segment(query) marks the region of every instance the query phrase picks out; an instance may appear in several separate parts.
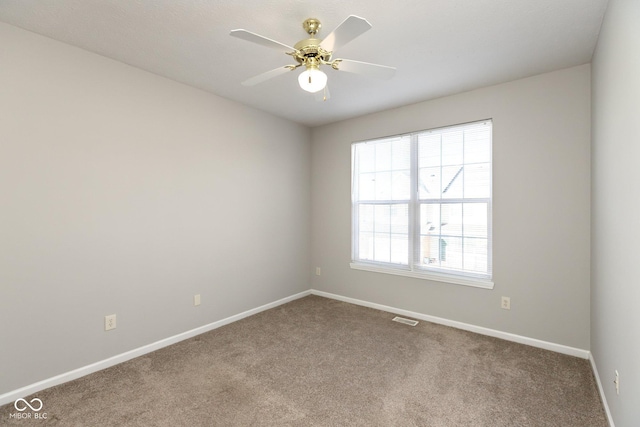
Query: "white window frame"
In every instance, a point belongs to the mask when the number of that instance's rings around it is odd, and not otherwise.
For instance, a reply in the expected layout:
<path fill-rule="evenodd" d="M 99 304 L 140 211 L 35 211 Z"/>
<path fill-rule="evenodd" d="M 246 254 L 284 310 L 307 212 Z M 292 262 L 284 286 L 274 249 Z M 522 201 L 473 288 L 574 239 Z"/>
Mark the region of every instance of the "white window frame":
<path fill-rule="evenodd" d="M 481 124 L 488 124 L 492 127 L 492 119 L 480 120 L 482 121 L 444 127 L 371 140 L 355 142 L 352 145 L 352 258 L 350 265 L 352 269 L 383 273 L 489 289 L 493 289 L 492 230 L 492 172 L 490 172 L 490 192 L 488 198 L 431 199 L 431 202 L 440 204 L 455 203 L 469 203 L 478 202 L 487 203 L 487 264 L 488 274 L 482 274 L 465 271 L 425 267 L 418 262 L 420 247 L 420 226 L 419 222 L 420 208 L 428 199 L 419 200 L 418 181 L 418 137 L 429 132 L 437 132 L 450 129 L 460 129 Z M 410 161 L 410 198 L 399 202 L 395 200 L 359 201 L 355 191 L 358 187 L 356 166 L 355 161 L 356 146 L 360 144 L 377 142 L 403 138 L 410 137 Z M 404 205 L 408 204 L 409 221 L 408 226 L 408 265 L 359 259 L 359 222 L 358 211 L 360 203 L 368 205 L 374 204 L 389 205 L 400 203 Z M 489 141 L 489 160 L 492 168 L 493 163 L 492 148 L 492 138 L 493 130 Z"/>

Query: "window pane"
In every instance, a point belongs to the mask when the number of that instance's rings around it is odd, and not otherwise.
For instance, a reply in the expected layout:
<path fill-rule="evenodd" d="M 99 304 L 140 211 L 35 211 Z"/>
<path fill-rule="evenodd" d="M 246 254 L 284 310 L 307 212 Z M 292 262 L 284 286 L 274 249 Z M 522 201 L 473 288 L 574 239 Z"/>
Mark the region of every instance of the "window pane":
<path fill-rule="evenodd" d="M 392 195 L 391 200 L 410 200 L 410 170 L 408 169 L 406 170 L 398 171 L 394 171 L 392 175 L 392 187 L 391 191 Z"/>
<path fill-rule="evenodd" d="M 360 173 L 367 172 L 371 172 L 375 171 L 375 146 L 372 144 L 360 144 L 358 147 L 358 169 Z"/>
<path fill-rule="evenodd" d="M 420 212 L 420 231 L 421 235 L 435 234 L 440 235 L 440 227 L 441 223 L 440 218 L 440 204 L 422 204 Z"/>
<path fill-rule="evenodd" d="M 390 217 L 390 205 L 374 205 L 374 231 L 377 233 L 384 233 L 388 234 L 391 232 Z"/>
<path fill-rule="evenodd" d="M 396 234 L 403 234 L 408 236 L 409 231 L 408 210 L 408 205 L 404 204 L 402 205 L 392 205 L 390 211 L 390 218 L 391 222 L 390 227 L 390 232 Z"/>
<path fill-rule="evenodd" d="M 411 186 L 410 179 L 410 141 L 410 137 L 407 136 L 393 142 L 392 147 L 392 157 L 391 161 L 392 177 L 392 200 L 409 200 L 410 196 L 410 190 Z"/>
<path fill-rule="evenodd" d="M 447 132 L 443 133 L 442 138 L 441 151 L 442 149 L 442 159 L 441 161 L 443 166 L 448 165 L 459 165 L 463 164 L 463 131 L 456 131 L 454 132 Z"/>
<path fill-rule="evenodd" d="M 440 228 L 441 223 L 440 216 L 440 204 L 422 204 L 420 211 L 420 253 L 418 262 L 427 265 L 439 266 L 438 243 L 440 239 Z"/>
<path fill-rule="evenodd" d="M 419 170 L 419 183 L 418 187 L 420 199 L 440 199 L 441 185 L 440 179 L 441 175 L 441 171 L 439 167 L 435 167 L 431 168 L 423 168 Z"/>
<path fill-rule="evenodd" d="M 418 159 L 419 167 L 431 167 L 436 166 L 439 168 L 441 164 L 441 138 L 440 134 L 434 133 L 426 133 L 418 135 L 418 153 L 419 157 Z"/>
<path fill-rule="evenodd" d="M 391 170 L 392 146 L 392 142 L 379 142 L 375 144 L 375 169 L 378 171 L 387 171 Z"/>
<path fill-rule="evenodd" d="M 448 166 L 442 168 L 442 198 L 462 198 L 464 195 L 463 189 L 464 171 L 464 166 Z"/>
<path fill-rule="evenodd" d="M 358 226 L 359 230 L 357 259 L 381 262 L 390 262 L 398 264 L 409 265 L 409 217 L 408 204 L 385 204 L 381 205 L 361 204 L 358 208 Z"/>
<path fill-rule="evenodd" d="M 476 237 L 487 238 L 488 236 L 487 218 L 488 210 L 488 205 L 485 203 L 465 203 L 463 209 L 463 219 L 464 235 L 467 237 Z"/>
<path fill-rule="evenodd" d="M 491 191 L 491 165 L 487 163 L 478 163 L 480 164 L 466 165 L 464 168 L 464 196 L 467 198 L 489 198 Z"/>
<path fill-rule="evenodd" d="M 373 246 L 374 238 L 374 234 L 371 232 L 360 232 L 358 244 L 359 253 L 357 259 L 364 260 L 374 260 L 374 244 Z"/>
<path fill-rule="evenodd" d="M 410 162 L 411 148 L 411 137 L 403 137 L 382 141 L 357 144 L 354 151 L 357 161 L 356 170 L 358 175 L 355 181 L 357 200 L 376 200 L 380 201 L 391 200 L 410 200 L 411 178 Z"/>
<path fill-rule="evenodd" d="M 464 269 L 468 271 L 483 273 L 487 273 L 488 267 L 488 244 L 487 239 L 471 238 L 464 238 Z"/>
<path fill-rule="evenodd" d="M 457 269 L 462 269 L 463 263 L 462 238 L 458 237 L 443 237 L 439 241 L 439 247 L 438 247 L 440 259 L 440 266 L 444 268 Z"/>
<path fill-rule="evenodd" d="M 405 205 L 392 205 L 390 209 L 391 229 L 391 262 L 399 264 L 408 265 L 409 259 L 409 250 L 408 246 L 409 240 L 409 230 L 408 205 L 404 204 Z"/>
<path fill-rule="evenodd" d="M 359 209 L 358 226 L 361 232 L 374 232 L 374 205 L 367 205 L 363 204 L 359 205 Z"/>
<path fill-rule="evenodd" d="M 408 235 L 392 235 L 391 242 L 391 262 L 397 264 L 408 265 L 409 255 L 408 248 L 409 244 Z"/>
<path fill-rule="evenodd" d="M 389 234 L 375 233 L 374 252 L 374 260 L 381 262 L 390 262 L 391 258 L 391 248 L 390 246 L 391 242 Z"/>
<path fill-rule="evenodd" d="M 410 166 L 410 154 L 411 140 L 409 136 L 407 136 L 393 143 L 392 150 L 392 170 L 409 170 Z"/>
<path fill-rule="evenodd" d="M 384 172 L 379 172 L 375 174 L 375 178 L 376 200 L 391 200 L 391 172 L 386 171 Z"/>
<path fill-rule="evenodd" d="M 439 243 L 441 239 L 438 235 L 429 234 L 421 236 L 421 245 L 420 258 L 419 262 L 424 265 L 428 267 L 439 267 L 440 265 Z"/>
<path fill-rule="evenodd" d="M 464 152 L 465 164 L 477 163 L 489 163 L 491 160 L 491 151 L 490 147 L 491 137 L 491 126 L 485 125 L 473 131 L 468 131 L 465 133 Z"/>
<path fill-rule="evenodd" d="M 457 203 L 455 204 L 441 204 L 441 234 L 449 236 L 462 236 L 463 232 L 462 225 L 463 224 L 462 217 L 462 204 Z"/>
<path fill-rule="evenodd" d="M 359 176 L 358 200 L 375 200 L 375 179 L 376 173 L 364 173 Z"/>

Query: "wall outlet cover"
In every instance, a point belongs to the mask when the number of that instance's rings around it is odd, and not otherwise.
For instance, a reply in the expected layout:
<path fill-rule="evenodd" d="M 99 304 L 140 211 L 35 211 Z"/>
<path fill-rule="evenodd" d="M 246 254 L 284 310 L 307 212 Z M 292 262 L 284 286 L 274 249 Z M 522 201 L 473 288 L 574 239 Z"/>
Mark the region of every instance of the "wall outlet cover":
<path fill-rule="evenodd" d="M 108 331 L 116 328 L 116 316 L 117 315 L 114 314 L 105 316 L 105 331 Z"/>

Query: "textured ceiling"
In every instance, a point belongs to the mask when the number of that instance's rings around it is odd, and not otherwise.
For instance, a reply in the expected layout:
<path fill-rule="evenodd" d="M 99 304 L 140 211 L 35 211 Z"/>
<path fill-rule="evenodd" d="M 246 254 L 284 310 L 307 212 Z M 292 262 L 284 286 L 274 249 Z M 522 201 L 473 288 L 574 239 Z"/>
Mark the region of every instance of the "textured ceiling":
<path fill-rule="evenodd" d="M 254 0 L 241 2 L 232 0 L 0 0 L 0 21 L 11 24 L 254 107 L 309 126 L 318 125 L 589 62 L 596 43 L 607 0 L 356 0 L 352 1 Z M 292 62 L 284 53 L 228 36 L 231 29 L 243 28 L 291 46 L 307 36 L 301 25 L 306 18 L 315 17 L 323 23 L 318 37 L 323 38 L 350 14 L 366 18 L 374 27 L 339 50 L 333 56 L 397 67 L 396 76 L 388 81 L 327 69 L 331 98 L 324 103 L 298 88 L 297 79 L 300 69 L 253 87 L 242 86 L 241 82 L 253 76 Z"/>

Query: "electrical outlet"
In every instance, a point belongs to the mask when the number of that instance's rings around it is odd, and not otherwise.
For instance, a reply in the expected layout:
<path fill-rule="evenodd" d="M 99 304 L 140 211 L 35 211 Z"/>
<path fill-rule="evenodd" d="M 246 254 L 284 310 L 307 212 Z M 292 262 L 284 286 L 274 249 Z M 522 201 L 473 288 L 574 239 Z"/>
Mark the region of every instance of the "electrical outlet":
<path fill-rule="evenodd" d="M 506 310 L 510 310 L 510 297 L 507 297 L 503 296 L 501 300 L 501 308 Z"/>
<path fill-rule="evenodd" d="M 321 269 L 320 267 L 316 267 L 316 272 L 314 273 L 318 276 L 322 275 L 321 274 Z"/>
<path fill-rule="evenodd" d="M 109 315 L 105 316 L 105 331 L 108 331 L 116 328 L 116 314 L 111 314 L 113 315 Z"/>
<path fill-rule="evenodd" d="M 615 374 L 615 378 L 613 382 L 614 382 L 616 390 L 616 394 L 619 395 L 620 389 L 619 391 L 620 382 L 619 373 L 616 369 L 614 372 Z"/>
<path fill-rule="evenodd" d="M 200 294 L 196 294 L 195 296 L 194 294 L 194 306 L 199 306 L 201 303 L 201 298 Z"/>

